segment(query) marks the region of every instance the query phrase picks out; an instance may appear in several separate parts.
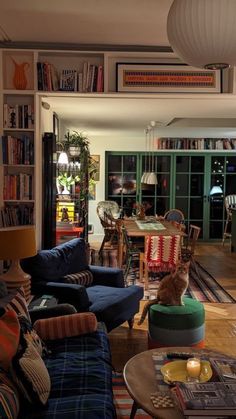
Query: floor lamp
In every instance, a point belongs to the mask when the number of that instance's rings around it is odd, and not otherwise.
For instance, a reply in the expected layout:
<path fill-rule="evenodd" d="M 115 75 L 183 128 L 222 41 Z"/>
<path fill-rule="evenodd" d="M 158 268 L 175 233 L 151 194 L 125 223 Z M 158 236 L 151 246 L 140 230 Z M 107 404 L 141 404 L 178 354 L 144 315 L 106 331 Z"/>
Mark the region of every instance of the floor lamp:
<path fill-rule="evenodd" d="M 36 255 L 36 245 L 35 230 L 34 226 L 13 226 L 15 227 L 1 228 L 0 231 L 0 260 L 7 260 L 11 261 L 9 269 L 6 273 L 0 275 L 0 279 L 5 281 L 9 292 L 13 290 L 18 288 L 23 287 L 25 295 L 26 300 L 28 300 L 30 296 L 31 290 L 31 281 L 30 283 L 31 276 L 23 271 L 20 265 L 20 259 L 22 259 Z"/>

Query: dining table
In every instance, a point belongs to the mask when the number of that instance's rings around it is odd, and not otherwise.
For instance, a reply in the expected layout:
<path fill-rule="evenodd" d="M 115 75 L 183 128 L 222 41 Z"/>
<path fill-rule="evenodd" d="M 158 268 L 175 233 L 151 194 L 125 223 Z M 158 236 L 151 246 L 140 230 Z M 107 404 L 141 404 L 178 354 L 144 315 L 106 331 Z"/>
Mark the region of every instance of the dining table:
<path fill-rule="evenodd" d="M 174 236 L 178 235 L 184 237 L 186 234 L 183 229 L 179 228 L 176 223 L 171 222 L 164 219 L 159 219 L 155 217 L 150 216 L 145 218 L 141 220 L 135 217 L 124 219 L 122 221 L 124 229 L 125 228 L 127 236 L 131 238 L 143 238 L 143 242 L 144 252 L 145 254 L 145 245 L 147 236 Z M 118 265 L 121 269 L 124 250 L 124 242 L 122 236 L 118 243 Z"/>

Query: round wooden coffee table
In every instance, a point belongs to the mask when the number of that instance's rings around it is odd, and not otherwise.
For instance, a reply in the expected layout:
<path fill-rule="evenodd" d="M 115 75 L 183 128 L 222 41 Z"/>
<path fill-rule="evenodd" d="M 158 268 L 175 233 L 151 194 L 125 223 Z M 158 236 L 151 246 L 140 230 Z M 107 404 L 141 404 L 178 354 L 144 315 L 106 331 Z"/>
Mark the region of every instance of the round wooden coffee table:
<path fill-rule="evenodd" d="M 155 418 L 162 419 L 184 419 L 183 415 L 177 407 L 173 408 L 156 408 L 154 407 L 150 398 L 151 393 L 154 393 L 159 390 L 157 379 L 155 375 L 154 364 L 152 356 L 153 353 L 170 352 L 185 352 L 193 354 L 202 353 L 208 354 L 212 356 L 216 355 L 220 355 L 220 353 L 214 352 L 209 350 L 186 347 L 170 347 L 168 348 L 159 348 L 146 351 L 136 355 L 129 360 L 126 364 L 123 372 L 125 384 L 130 395 L 134 401 L 131 412 L 130 419 L 134 419 L 137 408 L 141 408 L 150 415 Z"/>

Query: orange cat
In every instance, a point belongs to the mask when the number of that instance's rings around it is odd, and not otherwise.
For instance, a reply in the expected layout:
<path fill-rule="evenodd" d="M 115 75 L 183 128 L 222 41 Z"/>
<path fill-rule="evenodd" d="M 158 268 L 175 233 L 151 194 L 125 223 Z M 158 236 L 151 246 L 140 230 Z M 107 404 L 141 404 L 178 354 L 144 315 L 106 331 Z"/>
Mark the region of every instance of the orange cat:
<path fill-rule="evenodd" d="M 171 305 L 175 306 L 184 304 L 182 298 L 188 286 L 189 282 L 189 269 L 190 261 L 186 262 L 180 262 L 177 266 L 175 270 L 171 273 L 167 275 L 161 280 L 157 293 L 157 297 L 147 302 L 144 307 L 138 325 L 142 324 L 148 312 L 150 306 L 154 304 Z"/>

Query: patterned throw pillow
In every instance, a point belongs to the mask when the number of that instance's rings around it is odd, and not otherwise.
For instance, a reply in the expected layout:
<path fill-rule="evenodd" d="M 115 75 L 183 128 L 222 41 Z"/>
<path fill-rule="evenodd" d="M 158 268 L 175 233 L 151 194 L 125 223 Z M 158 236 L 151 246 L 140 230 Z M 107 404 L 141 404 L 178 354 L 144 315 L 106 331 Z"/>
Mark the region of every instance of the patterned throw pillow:
<path fill-rule="evenodd" d="M 46 404 L 50 393 L 51 385 L 50 377 L 44 362 L 35 346 L 35 344 L 29 337 L 25 331 L 24 321 L 20 318 L 21 329 L 20 334 L 20 341 L 16 355 L 12 358 L 12 364 L 10 370 L 12 376 L 15 383 L 25 399 L 32 404 L 35 403 L 42 405 Z"/>
<path fill-rule="evenodd" d="M 20 335 L 20 327 L 18 319 L 16 313 L 12 310 L 5 310 L 4 308 L 0 308 L 0 366 L 7 370 L 9 367 L 13 357 L 16 354 L 18 346 Z"/>
<path fill-rule="evenodd" d="M 69 274 L 63 277 L 63 281 L 84 286 L 88 286 L 92 285 L 93 281 L 93 275 L 89 270 L 85 270 L 73 274 Z"/>
<path fill-rule="evenodd" d="M 97 330 L 97 321 L 96 317 L 94 313 L 77 313 L 46 319 L 42 319 L 38 320 L 34 323 L 34 327 L 37 332 L 42 339 L 48 340 L 60 339 L 66 337 L 77 336 L 82 334 L 91 333 Z"/>
<path fill-rule="evenodd" d="M 25 298 L 24 294 L 24 290 L 21 288 L 19 289 L 18 289 L 16 293 L 8 296 L 9 298 L 9 302 L 6 303 L 6 307 L 4 307 L 8 310 L 13 310 L 15 311 L 17 315 L 24 315 L 30 322 L 30 317 Z"/>
<path fill-rule="evenodd" d="M 0 369 L 0 418 L 16 419 L 18 417 L 19 411 L 19 395 L 17 389 L 6 372 Z"/>

